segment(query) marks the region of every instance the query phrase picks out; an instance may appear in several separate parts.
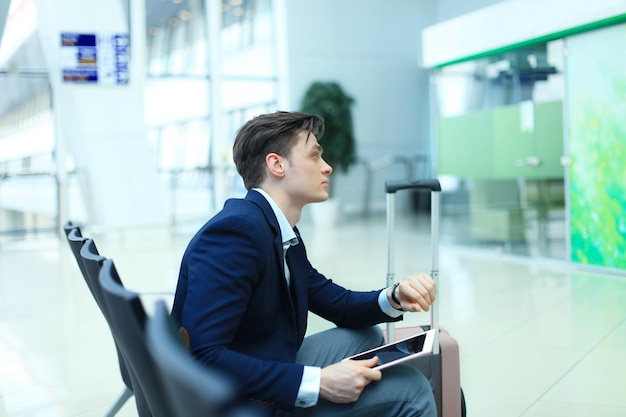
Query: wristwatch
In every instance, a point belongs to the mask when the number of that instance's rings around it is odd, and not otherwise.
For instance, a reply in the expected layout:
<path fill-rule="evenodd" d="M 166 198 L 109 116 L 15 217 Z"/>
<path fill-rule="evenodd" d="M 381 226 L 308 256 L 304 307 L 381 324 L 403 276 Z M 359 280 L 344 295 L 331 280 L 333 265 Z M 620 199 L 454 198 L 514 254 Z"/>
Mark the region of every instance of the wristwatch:
<path fill-rule="evenodd" d="M 394 303 L 395 303 L 399 306 L 400 306 L 399 308 L 393 307 L 400 311 L 405 311 L 401 306 L 401 302 L 398 299 L 395 294 L 396 290 L 400 283 L 401 282 L 396 282 L 393 286 L 391 294 L 391 297 Z"/>

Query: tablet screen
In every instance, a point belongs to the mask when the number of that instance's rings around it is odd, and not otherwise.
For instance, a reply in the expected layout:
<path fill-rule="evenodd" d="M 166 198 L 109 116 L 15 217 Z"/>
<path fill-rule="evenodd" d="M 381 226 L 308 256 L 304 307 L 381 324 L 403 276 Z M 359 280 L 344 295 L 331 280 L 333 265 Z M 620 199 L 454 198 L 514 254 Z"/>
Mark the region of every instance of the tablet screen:
<path fill-rule="evenodd" d="M 387 367 L 396 362 L 401 362 L 423 353 L 429 353 L 432 349 L 432 334 L 428 331 L 399 341 L 376 348 L 347 358 L 354 360 L 362 360 L 371 358 L 377 356 L 379 360 L 377 366 L 373 369 L 381 369 Z"/>

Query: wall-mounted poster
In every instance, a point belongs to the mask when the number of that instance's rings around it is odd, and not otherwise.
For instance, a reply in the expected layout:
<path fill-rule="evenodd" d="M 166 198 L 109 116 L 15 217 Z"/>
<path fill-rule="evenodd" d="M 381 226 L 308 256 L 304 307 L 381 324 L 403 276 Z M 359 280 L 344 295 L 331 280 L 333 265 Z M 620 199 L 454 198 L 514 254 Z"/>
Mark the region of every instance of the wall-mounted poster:
<path fill-rule="evenodd" d="M 115 34 L 107 35 L 72 33 L 61 33 L 61 65 L 63 82 L 95 83 L 104 84 L 127 84 L 129 80 L 129 38 L 127 34 Z"/>
<path fill-rule="evenodd" d="M 620 25 L 568 38 L 567 94 L 569 107 L 568 118 L 569 143 L 571 160 L 570 176 L 571 260 L 584 264 L 626 270 L 626 52 L 626 25 Z"/>

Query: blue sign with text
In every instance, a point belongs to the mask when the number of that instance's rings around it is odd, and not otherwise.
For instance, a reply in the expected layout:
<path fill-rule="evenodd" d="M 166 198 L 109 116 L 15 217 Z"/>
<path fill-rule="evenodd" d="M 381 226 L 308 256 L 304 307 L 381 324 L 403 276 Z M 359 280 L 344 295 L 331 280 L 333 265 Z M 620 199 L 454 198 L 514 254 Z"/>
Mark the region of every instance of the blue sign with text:
<path fill-rule="evenodd" d="M 61 33 L 61 61 L 63 81 L 67 82 L 113 84 L 127 84 L 129 80 L 129 46 L 130 42 L 128 34 L 115 34 L 107 35 L 99 34 Z"/>

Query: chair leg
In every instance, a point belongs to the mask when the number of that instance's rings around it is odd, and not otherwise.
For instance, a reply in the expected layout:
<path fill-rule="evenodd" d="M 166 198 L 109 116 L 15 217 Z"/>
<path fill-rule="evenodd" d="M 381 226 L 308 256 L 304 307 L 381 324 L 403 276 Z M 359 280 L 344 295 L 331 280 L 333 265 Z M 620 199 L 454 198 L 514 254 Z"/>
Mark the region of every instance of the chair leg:
<path fill-rule="evenodd" d="M 124 387 L 124 389 L 116 401 L 111 407 L 105 415 L 105 417 L 112 417 L 116 415 L 116 414 L 122 407 L 130 397 L 132 397 L 133 393 L 128 387 Z"/>

